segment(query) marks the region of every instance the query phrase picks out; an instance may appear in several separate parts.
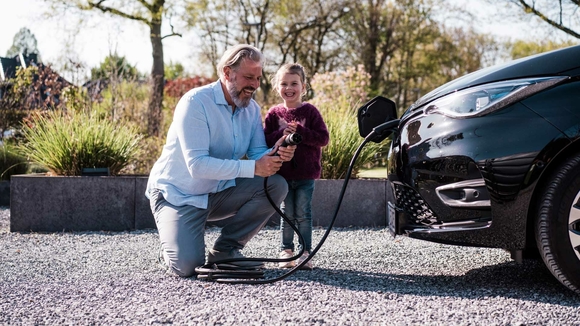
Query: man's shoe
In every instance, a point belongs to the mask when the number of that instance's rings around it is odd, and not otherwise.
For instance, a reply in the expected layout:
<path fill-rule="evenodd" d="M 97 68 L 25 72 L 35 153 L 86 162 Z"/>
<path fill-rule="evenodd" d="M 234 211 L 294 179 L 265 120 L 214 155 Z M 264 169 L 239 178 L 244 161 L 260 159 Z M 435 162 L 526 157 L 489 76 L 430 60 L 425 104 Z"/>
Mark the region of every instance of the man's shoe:
<path fill-rule="evenodd" d="M 166 263 L 163 253 L 163 249 L 164 248 L 160 247 L 158 253 L 157 261 L 158 267 L 160 267 L 162 270 L 167 271 L 169 270 L 169 266 Z"/>
<path fill-rule="evenodd" d="M 281 251 L 279 255 L 279 258 L 282 259 L 287 259 L 293 257 L 294 255 L 291 249 L 286 249 L 282 251 Z M 292 268 L 296 266 L 296 262 L 294 261 L 288 261 L 286 262 L 279 262 L 278 268 Z"/>
<path fill-rule="evenodd" d="M 219 251 L 211 249 L 208 254 L 208 264 L 213 264 L 219 261 L 229 259 L 242 259 L 239 261 L 235 261 L 220 263 L 217 264 L 217 267 L 223 269 L 259 269 L 264 267 L 263 262 L 259 261 L 250 261 L 242 260 L 247 258 L 240 251 L 240 249 L 233 249 L 229 251 Z"/>
<path fill-rule="evenodd" d="M 159 249 L 157 263 L 160 268 L 166 272 L 164 273 L 174 276 L 178 276 L 167 264 L 164 255 L 164 251 L 162 247 Z"/>

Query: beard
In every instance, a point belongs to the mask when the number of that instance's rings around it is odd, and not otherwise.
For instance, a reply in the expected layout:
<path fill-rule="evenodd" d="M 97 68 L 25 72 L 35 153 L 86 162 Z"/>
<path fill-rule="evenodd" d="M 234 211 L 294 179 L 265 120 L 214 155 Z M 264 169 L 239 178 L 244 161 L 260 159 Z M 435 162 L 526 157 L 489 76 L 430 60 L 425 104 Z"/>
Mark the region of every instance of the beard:
<path fill-rule="evenodd" d="M 256 90 L 255 88 L 251 87 L 247 87 L 240 89 L 238 89 L 237 79 L 233 79 L 229 85 L 227 86 L 228 92 L 233 101 L 237 108 L 238 107 L 246 107 L 249 105 L 252 98 L 251 96 L 247 97 L 243 94 L 244 89 L 245 90 L 250 90 L 253 94 Z"/>

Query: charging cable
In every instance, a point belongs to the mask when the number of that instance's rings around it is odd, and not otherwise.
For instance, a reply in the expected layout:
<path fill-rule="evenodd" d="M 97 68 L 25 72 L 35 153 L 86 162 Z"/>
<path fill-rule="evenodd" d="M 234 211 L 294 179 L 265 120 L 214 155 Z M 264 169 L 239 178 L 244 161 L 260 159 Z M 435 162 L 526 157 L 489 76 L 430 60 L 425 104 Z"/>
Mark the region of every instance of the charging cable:
<path fill-rule="evenodd" d="M 340 194 L 334 214 L 329 225 L 320 241 L 307 258 L 282 275 L 271 279 L 263 279 L 263 270 L 259 269 L 244 270 L 244 269 L 233 270 L 217 269 L 217 264 L 225 262 L 238 261 L 284 262 L 293 260 L 301 256 L 304 250 L 303 247 L 304 240 L 300 232 L 279 208 L 270 196 L 267 190 L 267 176 L 264 180 L 264 187 L 267 198 L 276 211 L 293 229 L 297 233 L 301 245 L 301 249 L 299 253 L 293 257 L 285 259 L 262 258 L 229 259 L 213 263 L 210 265 L 207 264 L 195 269 L 198 274 L 198 279 L 213 281 L 220 283 L 239 284 L 267 284 L 276 282 L 286 278 L 294 273 L 311 260 L 322 246 L 326 240 L 335 222 L 355 163 L 365 145 L 370 141 L 380 138 L 384 133 L 393 131 L 399 125 L 399 120 L 395 119 L 384 123 L 374 128 L 364 139 L 355 152 L 350 162 Z"/>

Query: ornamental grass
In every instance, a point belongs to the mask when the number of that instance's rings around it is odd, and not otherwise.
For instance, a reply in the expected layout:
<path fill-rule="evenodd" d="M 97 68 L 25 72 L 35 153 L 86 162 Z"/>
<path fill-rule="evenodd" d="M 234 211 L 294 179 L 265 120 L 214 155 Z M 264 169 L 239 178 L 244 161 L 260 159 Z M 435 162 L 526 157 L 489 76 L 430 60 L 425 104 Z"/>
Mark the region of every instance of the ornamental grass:
<path fill-rule="evenodd" d="M 59 111 L 49 111 L 42 114 L 37 114 L 22 128 L 25 141 L 20 148 L 22 153 L 31 161 L 44 166 L 56 175 L 72 176 L 81 175 L 83 168 L 109 168 L 110 175 L 117 175 L 137 154 L 141 137 L 134 127 L 129 127 L 121 122 L 115 122 L 82 112 L 66 114 Z"/>
<path fill-rule="evenodd" d="M 330 137 L 329 143 L 322 151 L 322 179 L 344 179 L 352 159 L 357 149 L 364 139 L 360 135 L 358 130 L 357 109 L 369 100 L 370 84 L 370 75 L 360 66 L 355 68 L 350 68 L 345 71 L 316 74 L 311 81 L 311 86 L 314 96 L 310 102 L 320 110 L 328 129 Z M 381 144 L 370 142 L 365 145 L 353 166 L 351 177 L 356 178 L 361 168 L 374 162 L 376 155 L 384 151 L 386 141 Z"/>

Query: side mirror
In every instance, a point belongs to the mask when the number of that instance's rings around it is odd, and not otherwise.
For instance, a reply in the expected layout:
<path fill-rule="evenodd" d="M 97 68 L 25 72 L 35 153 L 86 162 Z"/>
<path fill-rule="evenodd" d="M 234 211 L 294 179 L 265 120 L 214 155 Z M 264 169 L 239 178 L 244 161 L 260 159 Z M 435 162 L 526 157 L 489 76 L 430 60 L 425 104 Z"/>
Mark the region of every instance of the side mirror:
<path fill-rule="evenodd" d="M 358 109 L 357 116 L 358 120 L 359 134 L 365 139 L 373 130 L 376 127 L 387 122 L 397 119 L 396 104 L 391 100 L 381 96 L 377 96 L 369 101 Z M 392 130 L 388 130 L 376 135 L 372 140 L 373 142 L 380 143 L 392 133 Z"/>

